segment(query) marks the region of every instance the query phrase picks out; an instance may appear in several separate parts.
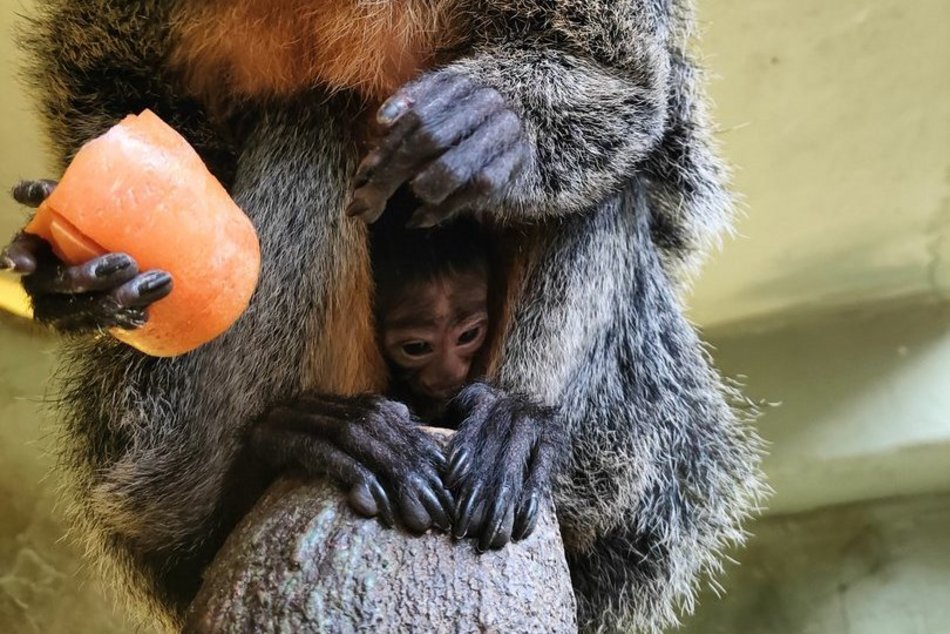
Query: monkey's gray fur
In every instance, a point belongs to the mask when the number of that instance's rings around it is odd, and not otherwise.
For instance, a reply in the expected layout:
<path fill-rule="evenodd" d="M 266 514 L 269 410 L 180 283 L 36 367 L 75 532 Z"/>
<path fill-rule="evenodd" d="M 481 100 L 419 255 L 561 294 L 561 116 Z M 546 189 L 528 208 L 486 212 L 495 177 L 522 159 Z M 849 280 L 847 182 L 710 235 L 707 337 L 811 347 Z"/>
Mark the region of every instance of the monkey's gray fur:
<path fill-rule="evenodd" d="M 498 383 L 560 408 L 572 438 L 567 470 L 555 484 L 555 498 L 579 603 L 579 623 L 589 632 L 661 631 L 692 610 L 699 581 L 719 572 L 722 550 L 743 542 L 741 523 L 756 507 L 762 491 L 759 440 L 727 403 L 733 395 L 717 376 L 680 307 L 681 277 L 730 223 L 731 202 L 725 187 L 725 172 L 711 145 L 698 72 L 685 46 L 693 28 L 690 0 L 459 0 L 456 12 L 469 34 L 454 59 L 432 72 L 462 72 L 500 91 L 520 115 L 532 149 L 529 164 L 498 205 L 503 219 L 529 223 L 540 238 L 505 347 Z M 319 340 L 328 306 L 346 292 L 340 267 L 365 240 L 364 231 L 341 213 L 360 154 L 352 135 L 356 99 L 345 93 L 326 95 L 318 87 L 293 99 L 239 105 L 252 115 L 237 137 L 220 134 L 200 102 L 184 97 L 176 75 L 168 66 L 172 0 L 44 0 L 39 16 L 26 26 L 26 41 L 34 56 L 33 76 L 56 153 L 64 164 L 80 146 L 127 114 L 149 107 L 182 132 L 203 155 L 259 230 L 263 259 L 260 286 L 247 313 L 227 334 L 193 353 L 174 359 L 152 359 L 104 337 L 71 340 L 62 371 L 67 463 L 81 525 L 102 558 L 117 562 L 134 594 L 172 627 L 179 622 L 206 565 L 246 505 L 232 475 L 242 472 L 242 439 L 250 421 L 276 399 L 313 387 L 308 342 Z"/>

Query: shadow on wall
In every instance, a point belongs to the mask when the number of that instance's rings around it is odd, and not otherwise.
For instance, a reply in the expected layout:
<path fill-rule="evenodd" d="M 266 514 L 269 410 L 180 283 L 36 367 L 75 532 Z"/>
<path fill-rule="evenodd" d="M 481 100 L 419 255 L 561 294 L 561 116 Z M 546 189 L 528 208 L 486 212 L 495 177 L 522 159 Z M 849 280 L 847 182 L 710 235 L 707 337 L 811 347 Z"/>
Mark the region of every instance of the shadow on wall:
<path fill-rule="evenodd" d="M 681 631 L 685 634 L 845 634 L 933 634 L 946 631 L 950 618 L 950 556 L 950 494 L 833 508 L 805 515 L 772 518 L 760 521 L 752 528 L 756 536 L 742 556 L 743 565 L 731 568 L 723 599 L 707 593 L 695 618 Z"/>

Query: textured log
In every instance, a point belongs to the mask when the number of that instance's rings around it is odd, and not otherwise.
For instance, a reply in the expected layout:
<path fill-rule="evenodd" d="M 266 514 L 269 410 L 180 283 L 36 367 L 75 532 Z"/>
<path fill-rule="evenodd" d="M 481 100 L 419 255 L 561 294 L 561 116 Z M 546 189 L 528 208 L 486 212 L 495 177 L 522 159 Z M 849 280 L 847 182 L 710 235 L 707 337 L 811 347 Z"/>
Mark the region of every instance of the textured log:
<path fill-rule="evenodd" d="M 335 487 L 326 482 L 277 482 L 231 536 L 205 575 L 205 582 L 189 613 L 185 632 L 381 632 L 447 632 L 552 633 L 576 632 L 575 602 L 558 527 L 550 505 L 542 513 L 537 530 L 531 537 L 497 552 L 477 554 L 471 540 L 456 542 L 442 534 L 430 533 L 418 538 L 352 514 Z"/>

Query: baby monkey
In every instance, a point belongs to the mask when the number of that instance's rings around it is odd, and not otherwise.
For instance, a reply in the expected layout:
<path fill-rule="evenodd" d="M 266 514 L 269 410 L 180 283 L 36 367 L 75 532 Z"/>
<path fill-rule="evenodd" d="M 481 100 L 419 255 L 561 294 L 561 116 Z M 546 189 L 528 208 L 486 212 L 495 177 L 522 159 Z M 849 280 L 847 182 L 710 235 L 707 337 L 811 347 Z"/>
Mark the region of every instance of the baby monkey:
<path fill-rule="evenodd" d="M 373 229 L 372 254 L 376 290 L 375 313 L 379 345 L 390 370 L 390 397 L 406 404 L 417 417 L 437 425 L 446 405 L 468 381 L 474 379 L 490 330 L 489 307 L 490 277 L 489 242 L 480 223 L 469 217 L 442 226 L 425 230 L 408 230 L 386 223 Z"/>
<path fill-rule="evenodd" d="M 555 410 L 532 401 L 527 395 L 506 392 L 485 381 L 487 358 L 498 325 L 492 317 L 503 286 L 496 274 L 493 235 L 475 217 L 463 217 L 427 230 L 405 229 L 405 222 L 419 205 L 411 195 L 396 195 L 379 221 L 371 226 L 371 252 L 376 289 L 374 306 L 379 346 L 389 366 L 390 382 L 387 397 L 406 405 L 415 417 L 427 424 L 456 430 L 442 478 L 454 499 L 451 530 L 454 537 L 477 536 L 477 550 L 498 549 L 511 540 L 518 541 L 532 534 L 553 473 L 561 466 L 556 459 L 567 451 L 562 426 L 555 421 Z M 512 440 L 531 449 L 527 462 L 505 452 L 479 475 L 466 480 L 465 476 L 488 453 Z"/>

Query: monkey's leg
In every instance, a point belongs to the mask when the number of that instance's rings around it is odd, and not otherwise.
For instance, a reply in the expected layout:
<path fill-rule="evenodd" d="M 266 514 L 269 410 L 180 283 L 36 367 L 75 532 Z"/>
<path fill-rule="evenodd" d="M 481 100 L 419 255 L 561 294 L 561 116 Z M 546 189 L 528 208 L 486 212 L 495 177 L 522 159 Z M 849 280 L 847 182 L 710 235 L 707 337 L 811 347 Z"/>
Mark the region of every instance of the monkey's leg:
<path fill-rule="evenodd" d="M 451 403 L 445 422 L 450 425 L 458 424 L 458 430 L 452 440 L 446 483 L 457 495 L 454 532 L 456 537 L 472 536 L 478 538 L 478 548 L 482 550 L 503 548 L 510 540 L 522 540 L 534 531 L 542 498 L 549 493 L 552 475 L 563 452 L 565 439 L 551 409 L 537 405 L 520 396 L 508 394 L 484 383 L 475 383 L 465 388 Z"/>
<path fill-rule="evenodd" d="M 275 408 L 252 431 L 251 442 L 259 457 L 275 468 L 296 467 L 311 475 L 329 475 L 349 489 L 348 500 L 353 509 L 367 517 L 378 516 L 385 525 L 392 526 L 398 518 L 411 532 L 422 533 L 434 526 L 445 531 L 450 529 L 453 498 L 442 482 L 440 472 L 444 470 L 446 462 L 441 450 L 432 438 L 419 428 L 404 405 L 378 396 L 336 397 L 306 392 L 295 401 Z"/>
<path fill-rule="evenodd" d="M 147 323 L 147 307 L 168 295 L 172 289 L 172 278 L 167 272 L 156 270 L 140 273 L 134 259 L 123 253 L 110 253 L 75 266 L 67 266 L 54 255 L 49 244 L 37 236 L 20 232 L 0 254 L 0 267 L 24 275 L 23 284 L 31 298 L 36 319 L 64 331 L 88 331 L 112 327 L 132 329 Z M 13 190 L 13 197 L 22 204 L 37 208 L 49 195 L 55 186 L 53 180 L 22 181 Z"/>

